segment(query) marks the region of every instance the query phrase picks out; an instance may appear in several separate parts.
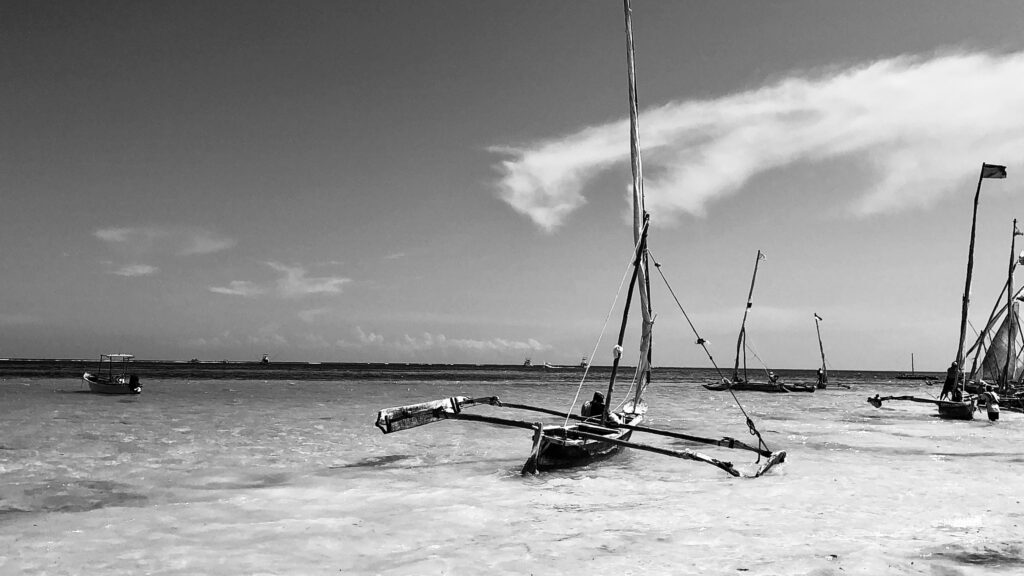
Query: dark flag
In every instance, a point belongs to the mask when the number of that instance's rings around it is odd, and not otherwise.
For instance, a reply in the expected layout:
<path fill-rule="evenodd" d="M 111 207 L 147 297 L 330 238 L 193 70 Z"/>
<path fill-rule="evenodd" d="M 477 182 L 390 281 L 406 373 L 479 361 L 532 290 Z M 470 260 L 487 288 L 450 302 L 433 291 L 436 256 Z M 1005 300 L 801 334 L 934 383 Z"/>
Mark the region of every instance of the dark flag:
<path fill-rule="evenodd" d="M 1005 166 L 983 163 L 981 178 L 1006 178 L 1007 174 Z"/>
<path fill-rule="evenodd" d="M 821 317 L 816 313 L 814 313 L 814 316 L 817 320 L 822 321 L 823 321 L 823 318 Z"/>

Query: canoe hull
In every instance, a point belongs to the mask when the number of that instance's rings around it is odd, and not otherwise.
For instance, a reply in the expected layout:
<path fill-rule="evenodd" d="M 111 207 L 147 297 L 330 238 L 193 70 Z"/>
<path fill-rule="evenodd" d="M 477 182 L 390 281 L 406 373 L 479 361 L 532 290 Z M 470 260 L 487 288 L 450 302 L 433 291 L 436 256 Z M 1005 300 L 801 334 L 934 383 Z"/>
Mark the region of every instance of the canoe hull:
<path fill-rule="evenodd" d="M 974 400 L 964 402 L 941 401 L 937 402 L 938 412 L 939 417 L 943 419 L 958 420 L 973 420 L 975 412 L 977 408 L 977 402 Z"/>
<path fill-rule="evenodd" d="M 724 391 L 728 390 L 739 391 L 746 391 L 768 393 L 812 392 L 816 389 L 815 385 L 773 383 L 745 382 L 728 384 L 723 383 L 717 384 L 703 384 L 704 388 L 714 391 Z"/>
<path fill-rule="evenodd" d="M 535 467 L 540 471 L 547 471 L 581 466 L 609 458 L 621 450 L 622 446 L 597 440 L 573 438 L 571 433 L 575 430 L 602 435 L 614 440 L 629 441 L 632 434 L 632 430 L 620 429 L 611 430 L 594 425 L 583 423 L 563 428 L 559 427 L 552 430 L 546 430 L 541 440 Z M 629 425 L 637 426 L 643 421 L 642 415 L 626 420 Z M 562 430 L 566 430 L 566 437 L 561 436 Z"/>

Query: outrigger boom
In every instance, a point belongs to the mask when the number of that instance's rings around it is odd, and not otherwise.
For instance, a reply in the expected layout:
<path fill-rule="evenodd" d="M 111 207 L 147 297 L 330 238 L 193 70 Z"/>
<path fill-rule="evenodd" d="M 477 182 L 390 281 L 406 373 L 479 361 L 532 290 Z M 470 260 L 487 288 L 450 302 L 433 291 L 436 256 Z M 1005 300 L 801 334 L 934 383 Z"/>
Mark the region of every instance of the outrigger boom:
<path fill-rule="evenodd" d="M 756 478 L 764 474 L 776 464 L 785 461 L 786 451 L 775 452 L 762 448 L 755 447 L 729 437 L 713 439 L 641 426 L 609 423 L 602 425 L 589 422 L 584 425 L 586 429 L 579 427 L 570 429 L 560 426 L 545 426 L 541 423 L 464 413 L 463 408 L 478 405 L 486 405 L 539 412 L 586 422 L 587 418 L 554 410 L 515 403 L 502 403 L 497 396 L 474 398 L 463 396 L 454 396 L 448 398 L 404 406 L 390 408 L 379 411 L 375 425 L 386 434 L 445 420 L 464 420 L 511 427 L 535 430 L 535 447 L 543 437 L 573 440 L 577 439 L 590 440 L 711 464 L 736 477 Z M 737 470 L 732 463 L 720 460 L 686 448 L 670 449 L 611 437 L 621 429 L 659 435 L 692 442 L 750 451 L 768 459 L 751 475 Z M 536 472 L 538 454 L 534 450 L 523 469 L 523 474 Z"/>

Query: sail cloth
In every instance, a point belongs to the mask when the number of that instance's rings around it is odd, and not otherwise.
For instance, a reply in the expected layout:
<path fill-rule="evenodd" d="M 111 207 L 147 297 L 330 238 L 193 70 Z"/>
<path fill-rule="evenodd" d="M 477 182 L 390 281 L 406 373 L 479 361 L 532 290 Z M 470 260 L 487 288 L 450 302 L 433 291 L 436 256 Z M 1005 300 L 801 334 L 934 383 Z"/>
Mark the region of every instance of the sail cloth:
<path fill-rule="evenodd" d="M 1021 361 L 1021 353 L 1024 346 L 1024 336 L 1021 331 L 1018 303 L 1014 302 L 1013 315 L 1004 315 L 1003 321 L 992 337 L 992 341 L 987 348 L 982 364 L 982 378 L 990 383 L 1002 382 L 1006 368 L 1012 323 L 1013 337 L 1013 350 L 1014 356 L 1011 360 L 1010 367 L 1011 381 L 1018 381 L 1024 371 L 1024 365 Z"/>

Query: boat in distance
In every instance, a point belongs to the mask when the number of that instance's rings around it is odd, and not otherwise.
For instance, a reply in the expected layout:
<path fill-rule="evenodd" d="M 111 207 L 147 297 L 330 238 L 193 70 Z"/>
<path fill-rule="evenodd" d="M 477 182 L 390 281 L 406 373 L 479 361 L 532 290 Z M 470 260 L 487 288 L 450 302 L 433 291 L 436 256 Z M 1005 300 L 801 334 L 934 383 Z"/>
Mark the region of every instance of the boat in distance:
<path fill-rule="evenodd" d="M 99 365 L 96 373 L 85 372 L 82 377 L 89 387 L 91 392 L 103 394 L 141 394 L 142 386 L 137 375 L 129 372 L 131 361 L 134 356 L 130 354 L 100 354 Z"/>

